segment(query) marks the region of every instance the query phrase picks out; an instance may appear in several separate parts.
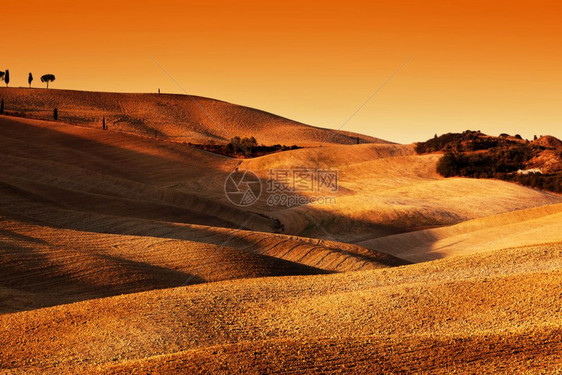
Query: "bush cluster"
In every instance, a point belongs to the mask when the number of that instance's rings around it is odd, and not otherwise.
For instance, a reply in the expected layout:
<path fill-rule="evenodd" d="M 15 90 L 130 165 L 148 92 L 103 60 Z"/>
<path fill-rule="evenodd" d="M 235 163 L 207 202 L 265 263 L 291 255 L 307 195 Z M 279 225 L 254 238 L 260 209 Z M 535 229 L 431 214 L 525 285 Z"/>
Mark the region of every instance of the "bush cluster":
<path fill-rule="evenodd" d="M 525 169 L 526 163 L 541 152 L 540 147 L 527 144 L 518 144 L 510 147 L 493 148 L 483 152 L 461 153 L 463 152 L 447 152 L 439 161 L 437 167 L 437 171 L 442 175 L 446 177 L 458 176 L 480 178 L 491 178 L 498 177 L 502 174 L 517 172 L 520 169 Z"/>
<path fill-rule="evenodd" d="M 188 145 L 211 152 L 231 157 L 242 158 L 249 158 L 266 155 L 272 153 L 300 148 L 296 145 L 288 146 L 278 144 L 271 146 L 259 145 L 255 137 L 242 138 L 237 136 L 232 138 L 228 144 L 222 144 L 222 145 L 213 143 L 205 144 L 196 144 L 190 143 Z"/>
<path fill-rule="evenodd" d="M 519 183 L 525 186 L 551 191 L 559 193 L 562 192 L 562 173 L 546 174 L 537 173 L 525 174 L 518 174 L 517 171 L 521 169 L 525 169 L 525 163 L 531 159 L 537 152 L 536 148 L 526 147 L 517 147 L 517 148 L 494 150 L 488 152 L 474 153 L 456 153 L 448 152 L 439 160 L 436 171 L 445 177 L 491 178 L 495 178 Z"/>
<path fill-rule="evenodd" d="M 438 152 L 445 152 L 444 156 L 440 159 L 437 165 L 437 172 L 446 177 L 495 178 L 519 183 L 523 185 L 555 192 L 562 192 L 562 173 L 546 174 L 537 173 L 529 174 L 517 174 L 518 170 L 525 169 L 531 159 L 541 154 L 546 148 L 531 143 L 518 142 L 512 138 L 522 139 L 517 135 L 510 139 L 508 134 L 502 134 L 498 137 L 488 137 L 479 132 L 467 131 L 462 133 L 449 133 L 417 144 L 416 149 L 417 153 Z"/>

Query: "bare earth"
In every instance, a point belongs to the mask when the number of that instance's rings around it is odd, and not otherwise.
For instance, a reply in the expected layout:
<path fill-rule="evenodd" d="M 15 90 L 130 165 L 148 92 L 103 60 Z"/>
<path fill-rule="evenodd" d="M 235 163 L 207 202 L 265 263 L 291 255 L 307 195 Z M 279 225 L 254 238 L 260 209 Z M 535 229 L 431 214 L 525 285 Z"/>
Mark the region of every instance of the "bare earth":
<path fill-rule="evenodd" d="M 47 90 L 0 89 L 3 99 L 37 111 L 57 105 L 63 114 L 59 122 L 0 116 L 0 372 L 5 373 L 428 373 L 555 373 L 562 370 L 562 196 L 501 181 L 440 177 L 434 170 L 440 155 L 415 155 L 412 145 L 397 145 L 360 135 L 363 144 L 355 145 L 352 136 L 311 127 L 254 110 L 204 98 L 205 108 L 234 127 L 240 136 L 253 135 L 265 143 L 320 145 L 321 136 L 334 138 L 323 146 L 294 150 L 241 161 L 187 147 L 173 138 L 180 133 L 195 139 L 218 139 L 221 130 L 208 122 L 184 96 L 94 93 Z M 237 166 L 266 179 L 270 169 L 332 169 L 338 171 L 337 203 L 289 207 L 269 206 L 263 194 L 257 203 L 245 208 L 232 205 L 224 195 L 224 180 Z M 95 120 L 102 114 L 110 120 L 110 131 L 102 131 Z M 159 131 L 159 141 L 147 136 L 147 128 Z M 117 113 L 126 113 L 130 118 L 117 121 Z"/>

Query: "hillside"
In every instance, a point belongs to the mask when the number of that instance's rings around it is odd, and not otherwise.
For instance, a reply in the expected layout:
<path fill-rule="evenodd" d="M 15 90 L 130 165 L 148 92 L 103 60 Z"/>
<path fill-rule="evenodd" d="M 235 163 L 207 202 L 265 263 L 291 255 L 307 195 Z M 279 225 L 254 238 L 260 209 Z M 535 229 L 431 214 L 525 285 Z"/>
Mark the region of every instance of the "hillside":
<path fill-rule="evenodd" d="M 550 148 L 560 150 L 562 150 L 562 141 L 552 136 L 542 136 L 537 139 L 533 141 L 533 143 L 546 148 Z"/>
<path fill-rule="evenodd" d="M 560 195 L 538 191 L 502 181 L 467 179 L 444 179 L 435 172 L 440 155 L 415 155 L 411 145 L 386 145 L 382 144 L 338 145 L 287 151 L 242 161 L 217 155 L 176 143 L 159 141 L 123 133 L 37 120 L 0 117 L 0 145 L 4 151 L 0 159 L 4 209 L 53 225 L 71 229 L 105 231 L 120 227 L 107 217 L 121 217 L 177 223 L 236 228 L 353 242 L 430 226 L 455 224 L 470 219 L 517 210 L 562 202 Z M 270 169 L 332 169 L 338 172 L 338 192 L 320 192 L 336 198 L 335 204 L 311 204 L 289 207 L 268 205 L 265 191 L 255 204 L 246 208 L 238 207 L 229 202 L 224 191 L 225 180 L 237 165 L 240 170 L 251 170 L 262 178 L 262 186 L 265 190 Z M 129 221 L 127 234 L 145 233 L 144 225 Z M 302 192 L 303 196 L 317 194 Z"/>
<path fill-rule="evenodd" d="M 0 98 L 4 99 L 6 112 L 33 118 L 52 119 L 53 109 L 57 107 L 60 121 L 73 124 L 98 128 L 102 128 L 102 118 L 105 117 L 107 126 L 111 130 L 167 139 L 177 142 L 207 143 L 211 142 L 226 143 L 234 136 L 247 137 L 254 136 L 261 144 L 270 145 L 279 144 L 305 146 L 317 146 L 323 144 L 356 144 L 358 137 L 361 143 L 389 143 L 376 138 L 344 131 L 337 131 L 310 126 L 259 110 L 213 99 L 189 95 L 163 94 L 142 94 L 95 92 L 48 89 L 7 88 L 1 87 Z"/>
<path fill-rule="evenodd" d="M 557 242 L 562 241 L 562 204 L 556 204 L 509 212 L 466 221 L 455 225 L 418 231 L 383 237 L 359 243 L 368 248 L 394 255 L 413 262 L 425 261 L 447 257 L 465 255 L 509 247 L 523 246 L 536 243 L 538 239 L 545 242 Z"/>
<path fill-rule="evenodd" d="M 279 222 L 266 215 L 238 208 L 227 201 L 223 190 L 224 180 L 237 164 L 235 160 L 174 143 L 162 142 L 127 134 L 36 120 L 0 117 L 0 202 L 1 257 L 0 262 L 0 312 L 22 310 L 108 296 L 196 283 L 252 277 L 338 272 L 401 265 L 407 262 L 354 245 L 271 234 L 281 229 Z"/>
<path fill-rule="evenodd" d="M 283 222 L 285 233 L 335 239 L 347 242 L 355 242 L 430 227 L 456 224 L 466 220 L 518 210 L 562 202 L 560 195 L 532 189 L 508 182 L 488 179 L 444 178 L 436 172 L 441 154 L 416 154 L 412 145 L 388 145 L 366 144 L 362 145 L 341 145 L 317 148 L 293 150 L 243 161 L 239 168 L 253 171 L 266 180 L 271 169 L 330 169 L 338 172 L 338 192 L 298 192 L 299 196 L 323 196 L 334 197 L 336 201 L 323 204 L 311 204 L 288 207 L 281 206 L 273 207 L 267 205 L 265 195 L 251 208 Z"/>
<path fill-rule="evenodd" d="M 285 151 L 241 161 L 184 145 L 123 132 L 34 119 L 0 116 L 0 289 L 0 371 L 11 373 L 259 373 L 418 372 L 437 373 L 554 371 L 562 366 L 562 326 L 560 304 L 562 277 L 562 196 L 500 180 L 442 177 L 435 171 L 442 154 L 415 154 L 414 145 L 377 144 L 329 145 Z M 337 170 L 338 186 L 333 204 L 310 203 L 287 207 L 268 204 L 266 191 L 254 205 L 243 207 L 232 204 L 225 194 L 225 180 L 236 169 L 256 172 L 265 190 L 270 169 Z M 302 196 L 313 196 L 316 192 L 298 192 Z"/>
<path fill-rule="evenodd" d="M 489 373 L 554 372 L 562 366 L 562 323 L 560 309 L 562 244 L 558 243 L 502 250 L 396 268 L 331 275 L 237 280 L 119 296 L 0 316 L 0 361 L 5 369 L 29 373 L 44 371 L 64 372 L 129 373 L 135 371 L 146 373 L 273 372 L 293 373 L 312 372 L 334 373 L 343 372 Z"/>
<path fill-rule="evenodd" d="M 113 217 L 99 216 L 98 220 L 104 220 L 115 226 L 105 234 L 91 222 L 80 225 L 90 230 L 64 229 L 14 220 L 0 215 L 1 250 L 0 267 L 0 313 L 23 310 L 121 294 L 231 279 L 307 274 L 321 274 L 401 265 L 407 263 L 391 256 L 370 251 L 357 246 L 332 242 L 314 243 L 305 239 L 255 232 L 224 230 L 211 227 L 166 224 L 160 222 L 136 220 L 119 220 Z M 130 224 L 136 224 L 137 228 L 131 231 Z"/>

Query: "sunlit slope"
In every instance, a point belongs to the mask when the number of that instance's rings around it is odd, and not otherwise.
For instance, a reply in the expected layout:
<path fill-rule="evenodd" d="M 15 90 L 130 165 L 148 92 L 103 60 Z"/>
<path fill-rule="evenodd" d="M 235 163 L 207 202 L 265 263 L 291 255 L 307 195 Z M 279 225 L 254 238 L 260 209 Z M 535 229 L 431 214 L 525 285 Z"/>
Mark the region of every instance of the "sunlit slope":
<path fill-rule="evenodd" d="M 414 262 L 423 261 L 458 255 L 465 255 L 477 252 L 487 251 L 509 247 L 529 245 L 544 242 L 562 241 L 562 204 L 556 204 L 474 219 L 451 226 L 418 231 L 379 238 L 362 242 L 360 244 L 369 248 L 385 252 Z"/>
<path fill-rule="evenodd" d="M 42 118 L 51 118 L 53 109 L 57 107 L 60 121 L 101 128 L 103 116 L 110 130 L 124 131 L 151 137 L 158 137 L 183 142 L 206 143 L 210 141 L 224 142 L 235 136 L 246 137 L 254 136 L 261 143 L 268 145 L 278 144 L 308 146 L 324 144 L 356 144 L 358 139 L 362 142 L 387 143 L 379 139 L 354 133 L 313 127 L 269 113 L 255 109 L 208 98 L 184 95 L 166 94 L 161 95 L 153 94 L 112 93 L 46 89 L 0 88 L 0 95 L 5 101 L 6 110 L 10 112 L 21 112 L 31 117 Z"/>
<path fill-rule="evenodd" d="M 562 367 L 562 313 L 559 302 L 562 291 L 562 246 L 560 241 L 561 197 L 501 181 L 441 178 L 434 170 L 440 155 L 414 155 L 410 145 L 342 145 L 286 152 L 241 162 L 240 169 L 253 169 L 264 179 L 271 168 L 337 168 L 339 188 L 336 205 L 308 205 L 286 209 L 266 205 L 264 194 L 254 206 L 243 208 L 230 204 L 224 194 L 224 180 L 240 162 L 177 144 L 128 134 L 50 122 L 0 117 L 0 296 L 0 369 L 18 373 L 244 372 L 367 372 L 415 372 L 442 373 L 554 371 Z M 407 262 L 379 250 L 395 254 L 401 251 L 413 261 L 448 258 L 399 267 Z M 412 238 L 383 235 L 452 224 L 459 225 L 409 233 Z M 367 240 L 370 248 L 341 242 L 337 239 Z M 320 238 L 308 238 L 271 232 L 299 233 Z M 427 258 L 415 258 L 421 248 Z"/>
<path fill-rule="evenodd" d="M 0 316 L 0 360 L 4 367 L 26 372 L 57 370 L 62 372 L 91 371 L 125 373 L 132 371 L 155 372 L 259 372 L 275 371 L 300 373 L 314 370 L 323 372 L 360 371 L 372 373 L 409 371 L 430 373 L 554 371 L 562 366 L 562 322 L 559 297 L 562 292 L 562 245 L 558 243 L 501 250 L 395 268 L 341 274 L 241 280 L 146 292 Z"/>
<path fill-rule="evenodd" d="M 264 215 L 241 209 L 227 202 L 223 188 L 225 178 L 238 163 L 234 160 L 177 144 L 64 124 L 2 117 L 0 121 L 0 146 L 4 150 L 0 156 L 0 293 L 2 297 L 1 312 L 34 308 L 87 299 L 195 283 L 250 277 L 338 272 L 392 266 L 406 263 L 393 257 L 353 245 L 270 234 L 281 229 L 277 221 Z"/>
<path fill-rule="evenodd" d="M 358 241 L 435 226 L 450 225 L 475 218 L 562 202 L 562 196 L 529 188 L 499 180 L 456 178 L 445 179 L 436 172 L 436 166 L 441 154 L 416 155 L 411 145 L 374 145 L 363 145 L 331 146 L 301 150 L 294 150 L 243 161 L 240 167 L 254 171 L 264 178 L 268 178 L 271 170 L 321 169 L 336 171 L 338 179 L 338 191 L 299 191 L 297 195 L 306 196 L 334 197 L 332 201 L 289 207 L 280 206 L 273 209 L 267 206 L 264 195 L 260 204 L 254 205 L 283 223 L 286 232 L 316 237 L 337 239 L 347 241 Z"/>
<path fill-rule="evenodd" d="M 333 145 L 316 148 L 306 148 L 271 154 L 256 158 L 243 160 L 240 168 L 248 169 L 254 171 L 266 171 L 270 169 L 295 169 L 304 168 L 333 169 L 378 159 L 401 156 L 411 155 L 415 154 L 413 145 L 385 144 L 361 144 L 359 145 Z"/>
<path fill-rule="evenodd" d="M 26 217 L 23 222 L 0 216 L 0 292 L 1 297 L 0 312 L 22 310 L 126 293 L 221 280 L 269 276 L 328 273 L 378 268 L 406 264 L 401 260 L 354 245 L 240 230 L 116 217 L 104 215 L 75 215 L 71 212 L 55 211 L 49 219 L 56 227 L 30 223 Z"/>
<path fill-rule="evenodd" d="M 273 207 L 267 204 L 268 194 L 264 193 L 256 204 L 243 208 L 231 204 L 225 196 L 224 181 L 240 161 L 177 144 L 114 132 L 50 122 L 3 117 L 0 121 L 0 145 L 4 151 L 0 158 L 0 188 L 6 191 L 5 207 L 39 220 L 53 220 L 51 210 L 36 210 L 28 202 L 43 201 L 38 205 L 83 212 L 174 222 L 278 232 L 344 241 L 359 241 L 430 226 L 455 224 L 469 219 L 538 206 L 562 202 L 560 196 L 501 181 L 464 179 L 443 179 L 434 171 L 439 155 L 414 155 L 411 145 L 339 145 L 289 151 L 243 161 L 239 168 L 255 171 L 262 179 L 264 192 L 270 169 L 318 168 L 337 171 L 339 190 L 334 193 L 319 192 L 323 196 L 336 197 L 335 203 L 287 207 Z"/>

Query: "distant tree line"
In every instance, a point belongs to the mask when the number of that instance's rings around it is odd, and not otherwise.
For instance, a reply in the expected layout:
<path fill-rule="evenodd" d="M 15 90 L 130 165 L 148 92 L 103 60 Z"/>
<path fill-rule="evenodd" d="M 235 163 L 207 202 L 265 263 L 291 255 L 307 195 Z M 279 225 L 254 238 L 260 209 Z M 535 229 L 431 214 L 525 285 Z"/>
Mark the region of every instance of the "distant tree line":
<path fill-rule="evenodd" d="M 252 136 L 243 138 L 237 137 L 233 137 L 227 145 L 227 149 L 228 149 L 230 153 L 234 154 L 241 153 L 247 154 L 251 154 L 252 150 L 253 149 L 258 146 L 256 138 Z"/>
<path fill-rule="evenodd" d="M 415 147 L 416 152 L 420 154 L 435 152 L 469 152 L 489 149 L 501 146 L 508 146 L 520 144 L 521 142 L 514 139 L 522 139 L 519 135 L 514 136 L 511 140 L 507 134 L 503 134 L 499 137 L 494 137 L 488 136 L 478 131 L 468 130 L 462 133 L 449 133 L 439 136 L 435 135 L 434 138 L 424 142 L 418 142 Z"/>
<path fill-rule="evenodd" d="M 4 70 L 6 71 L 0 71 L 0 81 L 4 81 L 6 85 L 6 87 L 8 87 L 10 80 L 10 74 L 9 69 Z M 52 74 L 46 74 L 42 76 L 41 77 L 41 82 L 46 83 L 46 87 L 49 88 L 49 83 L 55 81 L 56 77 Z M 30 89 L 34 78 L 33 77 L 32 73 L 30 72 L 28 76 L 28 83 Z"/>
<path fill-rule="evenodd" d="M 437 171 L 445 177 L 461 176 L 464 177 L 489 178 L 499 177 L 499 175 L 509 173 L 516 172 L 521 169 L 525 169 L 526 163 L 536 156 L 542 151 L 540 147 L 535 147 L 524 145 L 518 145 L 508 148 L 497 148 L 491 149 L 486 152 L 462 153 L 447 152 L 439 161 L 437 167 Z"/>
<path fill-rule="evenodd" d="M 523 185 L 559 193 L 562 193 L 562 172 L 548 174 L 536 173 L 521 174 L 516 172 L 526 169 L 526 162 L 530 161 L 533 157 L 537 155 L 537 149 L 522 148 L 503 150 L 495 150 L 491 152 L 479 153 L 456 153 L 448 152 L 440 159 L 437 165 L 437 171 L 444 177 L 492 178 L 520 183 Z"/>
<path fill-rule="evenodd" d="M 10 80 L 10 72 L 8 68 L 4 71 L 0 71 L 0 81 L 4 81 L 6 83 L 6 87 L 8 87 Z M 46 74 L 41 77 L 41 81 L 46 83 L 48 90 L 49 82 L 55 81 L 55 75 L 51 74 Z M 28 75 L 28 83 L 30 89 L 34 78 L 31 72 Z M 58 110 L 56 107 L 53 111 L 53 117 L 56 122 L 58 119 Z M 4 114 L 4 101 L 2 98 L 0 105 L 0 114 Z M 12 115 L 17 115 L 25 117 L 25 113 L 19 113 L 13 112 Z"/>

